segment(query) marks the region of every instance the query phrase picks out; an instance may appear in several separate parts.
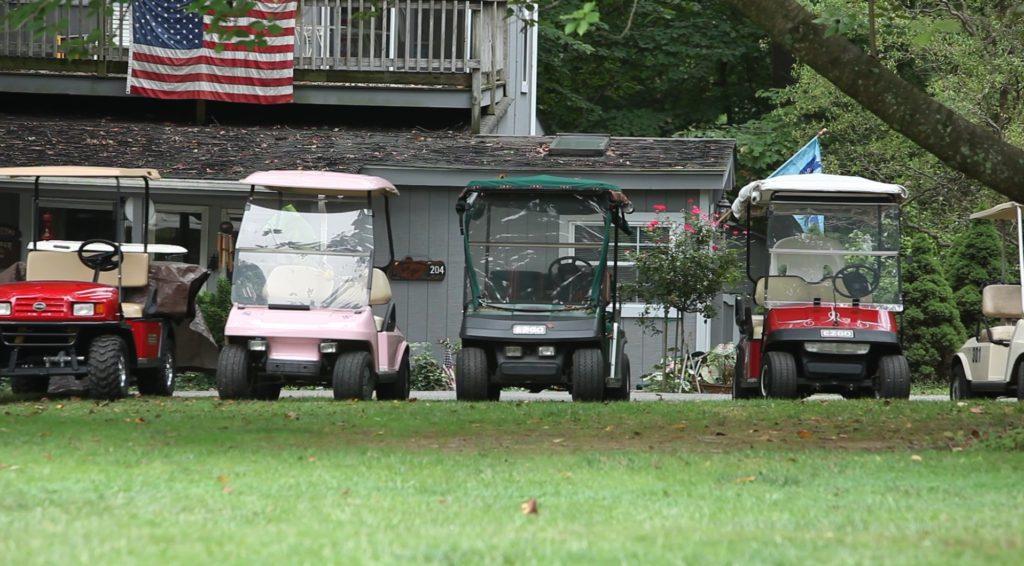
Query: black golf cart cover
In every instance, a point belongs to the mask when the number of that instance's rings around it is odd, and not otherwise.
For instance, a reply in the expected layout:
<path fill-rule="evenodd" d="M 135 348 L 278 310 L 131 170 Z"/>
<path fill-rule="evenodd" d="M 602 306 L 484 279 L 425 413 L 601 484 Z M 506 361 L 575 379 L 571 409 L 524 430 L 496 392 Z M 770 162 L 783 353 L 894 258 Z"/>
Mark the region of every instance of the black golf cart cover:
<path fill-rule="evenodd" d="M 464 192 L 476 189 L 547 189 L 577 191 L 607 191 L 611 201 L 624 207 L 629 204 L 629 200 L 618 186 L 598 181 L 574 178 L 570 178 L 547 175 L 537 175 L 537 176 L 471 181 L 467 186 Z"/>

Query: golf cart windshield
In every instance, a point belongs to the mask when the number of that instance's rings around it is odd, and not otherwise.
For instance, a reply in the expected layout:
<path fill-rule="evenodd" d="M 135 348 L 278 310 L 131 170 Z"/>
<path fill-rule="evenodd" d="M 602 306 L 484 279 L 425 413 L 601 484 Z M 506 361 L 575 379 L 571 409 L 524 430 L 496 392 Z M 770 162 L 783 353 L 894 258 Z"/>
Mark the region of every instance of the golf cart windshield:
<path fill-rule="evenodd" d="M 768 278 L 764 289 L 766 306 L 819 301 L 823 304 L 851 305 L 856 304 L 887 310 L 902 311 L 900 288 L 899 251 L 899 205 L 887 203 L 821 203 L 773 202 L 768 209 L 767 241 L 770 259 Z"/>
<path fill-rule="evenodd" d="M 279 211 L 248 204 L 242 220 L 237 241 L 237 259 L 233 278 L 232 299 L 236 304 L 348 309 L 356 309 L 367 306 L 373 249 L 372 218 L 368 210 L 334 213 L 315 213 L 297 212 L 291 206 Z"/>
<path fill-rule="evenodd" d="M 610 229 L 610 213 L 598 203 L 599 194 L 582 194 L 491 191 L 478 193 L 465 211 L 467 263 L 471 266 L 469 284 L 473 299 L 484 307 L 542 311 L 569 310 L 598 304 Z"/>

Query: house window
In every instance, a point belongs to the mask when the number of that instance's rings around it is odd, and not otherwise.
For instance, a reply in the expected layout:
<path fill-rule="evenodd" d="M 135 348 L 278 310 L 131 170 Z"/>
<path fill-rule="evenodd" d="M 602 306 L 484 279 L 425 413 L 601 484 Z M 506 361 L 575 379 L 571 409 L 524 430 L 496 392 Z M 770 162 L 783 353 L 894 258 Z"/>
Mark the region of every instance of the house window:
<path fill-rule="evenodd" d="M 668 237 L 668 228 L 651 230 L 645 229 L 646 225 L 656 217 L 650 214 L 633 214 L 628 217 L 634 232 L 630 236 L 619 232 L 618 277 L 619 284 L 635 282 L 639 276 L 634 259 L 637 253 L 655 246 Z M 590 224 L 574 223 L 572 229 L 572 241 L 577 242 L 600 242 L 602 235 L 600 226 Z M 581 249 L 576 252 L 577 256 L 591 262 L 596 262 L 599 258 L 600 249 Z M 636 306 L 643 306 L 636 297 L 622 295 L 622 302 Z M 682 219 L 682 215 L 672 214 L 662 214 L 659 219 L 677 221 Z M 608 270 L 612 270 L 612 259 L 613 247 L 610 241 L 609 246 Z"/>
<path fill-rule="evenodd" d="M 188 263 L 205 265 L 207 233 L 205 218 L 209 215 L 206 208 L 163 204 L 159 204 L 149 231 L 149 238 L 151 243 L 180 245 L 188 251 L 182 258 L 174 258 Z"/>
<path fill-rule="evenodd" d="M 34 225 L 37 233 L 29 240 L 44 239 L 82 241 L 95 238 L 124 241 L 123 235 L 119 238 L 115 227 L 114 204 L 110 202 L 64 199 L 59 200 L 41 199 L 39 203 L 39 215 Z"/>

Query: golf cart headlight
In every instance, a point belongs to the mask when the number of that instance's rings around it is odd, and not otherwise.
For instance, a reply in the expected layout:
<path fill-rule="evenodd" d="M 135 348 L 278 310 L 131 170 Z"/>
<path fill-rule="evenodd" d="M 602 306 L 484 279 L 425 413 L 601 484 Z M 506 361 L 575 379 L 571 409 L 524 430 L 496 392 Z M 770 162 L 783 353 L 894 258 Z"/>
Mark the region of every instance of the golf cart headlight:
<path fill-rule="evenodd" d="M 73 303 L 73 316 L 93 316 L 95 313 L 95 303 Z"/>
<path fill-rule="evenodd" d="M 250 339 L 248 342 L 248 349 L 251 351 L 267 351 L 267 341 L 264 339 Z"/>
<path fill-rule="evenodd" d="M 319 345 L 319 349 L 320 353 L 328 354 L 332 354 L 337 352 L 338 348 L 338 342 L 321 342 Z"/>
<path fill-rule="evenodd" d="M 826 354 L 849 355 L 862 355 L 868 353 L 871 345 L 860 343 L 828 342 L 809 342 L 805 344 L 805 349 L 811 353 Z"/>
<path fill-rule="evenodd" d="M 523 353 L 523 350 L 521 346 L 506 346 L 504 349 L 505 357 L 522 357 Z"/>
<path fill-rule="evenodd" d="M 539 346 L 537 352 L 538 350 L 538 356 L 543 357 L 555 357 L 555 346 Z"/>
<path fill-rule="evenodd" d="M 0 316 L 9 316 L 12 311 L 12 307 L 10 302 L 0 302 Z"/>

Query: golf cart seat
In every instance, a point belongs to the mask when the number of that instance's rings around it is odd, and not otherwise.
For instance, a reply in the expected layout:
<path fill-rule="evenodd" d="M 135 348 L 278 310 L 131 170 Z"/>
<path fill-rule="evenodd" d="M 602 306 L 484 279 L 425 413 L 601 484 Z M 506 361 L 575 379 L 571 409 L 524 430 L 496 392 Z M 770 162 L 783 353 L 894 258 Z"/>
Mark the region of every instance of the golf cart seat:
<path fill-rule="evenodd" d="M 770 273 L 776 273 L 800 277 L 807 281 L 819 281 L 843 268 L 842 247 L 837 240 L 820 236 L 804 234 L 783 238 L 776 242 L 773 251 L 770 268 Z M 827 251 L 836 250 L 834 254 L 785 253 L 784 250 L 803 251 L 822 250 Z"/>
<path fill-rule="evenodd" d="M 1021 304 L 1021 285 L 987 285 L 982 292 L 982 312 L 986 320 L 985 327 L 978 337 L 978 342 L 989 342 L 999 344 L 1009 344 L 1013 336 L 1015 326 L 1011 324 L 988 326 L 987 319 L 1014 320 L 1024 318 L 1024 311 Z"/>
<path fill-rule="evenodd" d="M 30 250 L 27 257 L 25 277 L 26 281 L 69 281 L 92 282 L 95 272 L 80 261 L 76 253 L 45 250 Z M 149 254 L 124 252 L 121 268 L 121 285 L 125 288 L 147 287 L 149 280 Z M 135 302 L 122 302 L 121 307 L 125 318 L 142 318 L 145 304 Z M 118 285 L 118 270 L 99 272 L 97 283 L 114 286 Z"/>
<path fill-rule="evenodd" d="M 333 278 L 326 275 L 324 271 L 314 267 L 302 265 L 279 265 L 272 270 L 267 278 L 265 289 L 268 304 L 321 304 L 330 296 L 335 287 Z"/>
<path fill-rule="evenodd" d="M 392 299 L 392 293 L 390 283 L 388 277 L 381 269 L 373 268 L 372 273 L 369 304 L 372 306 L 379 305 L 384 305 L 390 303 Z M 385 317 L 375 315 L 374 319 L 376 326 L 378 332 L 382 331 L 385 321 Z"/>
<path fill-rule="evenodd" d="M 780 275 L 760 278 L 755 286 L 754 301 L 759 306 L 764 306 L 766 298 L 766 288 L 771 287 L 773 300 L 800 303 L 812 303 L 817 299 L 823 302 L 832 302 L 834 298 L 834 291 L 831 281 L 827 280 L 814 283 L 810 283 L 798 276 L 786 275 Z"/>

